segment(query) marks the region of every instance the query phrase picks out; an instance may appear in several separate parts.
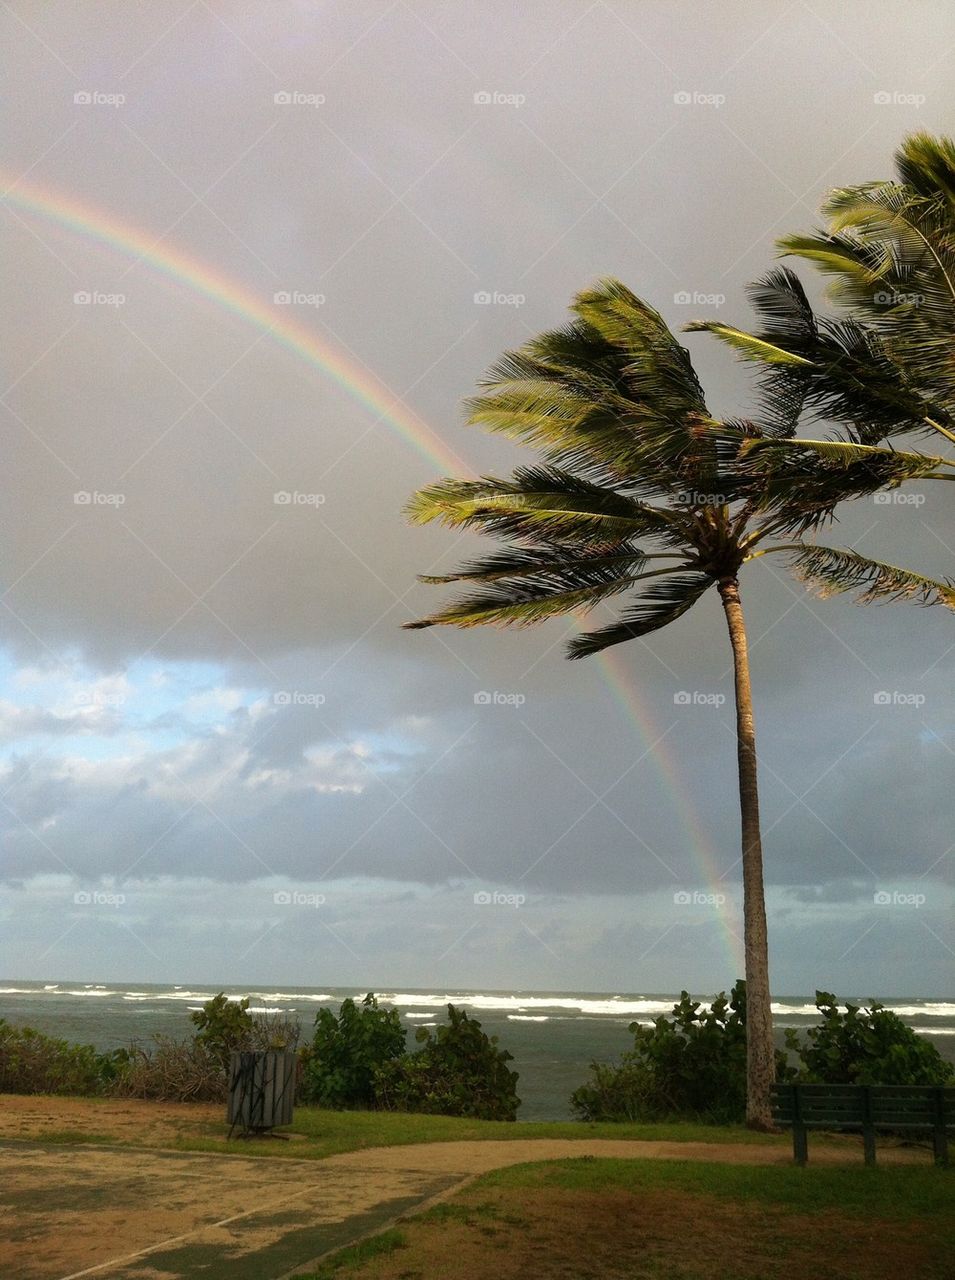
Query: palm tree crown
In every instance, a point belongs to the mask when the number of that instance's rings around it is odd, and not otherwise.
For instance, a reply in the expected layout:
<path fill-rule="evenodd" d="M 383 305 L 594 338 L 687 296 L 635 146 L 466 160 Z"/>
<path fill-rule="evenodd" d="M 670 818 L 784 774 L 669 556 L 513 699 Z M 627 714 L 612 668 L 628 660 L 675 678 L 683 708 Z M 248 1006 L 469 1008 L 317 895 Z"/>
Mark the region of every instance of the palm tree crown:
<path fill-rule="evenodd" d="M 657 312 L 616 280 L 606 280 L 576 297 L 572 324 L 537 337 L 518 352 L 508 353 L 490 370 L 482 393 L 470 402 L 470 421 L 541 450 L 546 465 L 517 469 L 510 479 L 444 480 L 421 489 L 408 506 L 411 520 L 471 527 L 500 539 L 505 548 L 446 575 L 424 578 L 431 583 L 473 583 L 478 588 L 409 627 L 531 624 L 553 616 L 586 610 L 624 592 L 633 596 L 614 623 L 573 638 L 567 653 L 575 659 L 661 628 L 685 613 L 711 585 L 736 578 L 743 563 L 770 552 L 785 553 L 801 576 L 824 591 L 835 589 L 834 565 L 843 569 L 842 586 L 862 587 L 870 599 L 911 593 L 929 602 L 955 603 L 947 585 L 852 553 L 790 540 L 766 545 L 773 535 L 802 534 L 832 512 L 829 478 L 808 470 L 800 486 L 781 500 L 773 473 L 740 474 L 734 450 L 725 448 L 725 432 L 756 430 L 755 424 L 717 423 L 710 415 L 690 359 Z M 767 397 L 768 413 L 778 407 Z"/>

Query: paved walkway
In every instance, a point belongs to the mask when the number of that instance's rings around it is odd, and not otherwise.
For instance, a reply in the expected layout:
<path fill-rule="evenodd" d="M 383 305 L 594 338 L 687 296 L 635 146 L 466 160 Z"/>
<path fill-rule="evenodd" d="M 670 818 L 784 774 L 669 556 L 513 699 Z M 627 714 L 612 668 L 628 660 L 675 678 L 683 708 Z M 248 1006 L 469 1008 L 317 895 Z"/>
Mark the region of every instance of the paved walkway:
<path fill-rule="evenodd" d="M 537 1160 L 587 1156 L 707 1161 L 763 1165 L 791 1163 L 789 1149 L 776 1146 L 606 1140 L 525 1139 L 509 1141 L 449 1142 L 356 1151 L 319 1160 L 269 1159 L 93 1145 L 61 1146 L 23 1142 L 0 1143 L 0 1275 L 5 1280 L 176 1280 L 282 1280 L 305 1269 L 311 1261 L 455 1190 L 475 1176 L 498 1167 Z M 839 1163 L 856 1157 L 821 1147 L 811 1153 L 815 1163 Z M 919 1159 L 919 1155 L 887 1148 L 879 1160 L 898 1162 Z"/>

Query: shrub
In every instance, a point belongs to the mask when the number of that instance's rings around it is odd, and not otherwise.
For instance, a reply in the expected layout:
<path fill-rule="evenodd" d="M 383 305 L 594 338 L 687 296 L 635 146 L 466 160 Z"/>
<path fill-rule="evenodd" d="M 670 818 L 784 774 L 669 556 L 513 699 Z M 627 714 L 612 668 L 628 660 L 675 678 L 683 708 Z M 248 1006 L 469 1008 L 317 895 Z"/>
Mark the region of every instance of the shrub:
<path fill-rule="evenodd" d="M 79 1045 L 49 1036 L 28 1026 L 14 1026 L 0 1018 L 0 1092 L 28 1094 L 58 1094 L 91 1095 L 107 1092 L 129 1058 L 126 1050 L 117 1050 L 111 1053 L 100 1053 L 92 1045 Z"/>
<path fill-rule="evenodd" d="M 683 991 L 669 1018 L 662 1014 L 649 1028 L 633 1022 L 629 1028 L 634 1037 L 634 1051 L 624 1054 L 619 1064 L 591 1064 L 591 1079 L 575 1091 L 571 1100 L 574 1111 L 584 1120 L 656 1120 L 679 1117 L 724 1122 L 743 1120 L 745 1113 L 746 1037 L 745 982 L 738 980 L 728 1000 L 722 992 L 707 1010 Z M 784 1053 L 777 1052 L 777 1077 L 782 1080 L 791 1076 Z"/>
<path fill-rule="evenodd" d="M 230 1057 L 234 1050 L 295 1049 L 300 1031 L 297 1021 L 282 1015 L 254 1015 L 249 1012 L 249 999 L 230 1000 L 221 992 L 189 1015 L 197 1030 L 192 1040 L 181 1041 L 161 1035 L 154 1036 L 149 1046 L 135 1045 L 129 1050 L 127 1066 L 115 1081 L 114 1092 L 119 1095 L 170 1101 L 202 1101 L 223 1102 L 228 1098 Z"/>
<path fill-rule="evenodd" d="M 848 1004 L 842 1013 L 832 993 L 816 991 L 815 1004 L 823 1018 L 819 1026 L 808 1028 L 803 1039 L 795 1029 L 786 1029 L 786 1046 L 800 1061 L 798 1080 L 811 1083 L 896 1085 L 933 1085 L 951 1083 L 955 1076 L 955 1069 L 942 1058 L 935 1046 L 873 999 L 867 1008 Z"/>
<path fill-rule="evenodd" d="M 376 997 L 369 992 L 358 1006 L 352 998 L 344 999 L 337 1017 L 330 1010 L 322 1009 L 317 1013 L 312 1044 L 303 1050 L 299 1097 L 301 1101 L 336 1109 L 366 1108 L 376 1106 L 375 1078 L 378 1070 L 405 1053 L 406 1036 L 398 1011 L 380 1008 Z"/>
<path fill-rule="evenodd" d="M 169 1101 L 222 1102 L 228 1097 L 227 1069 L 223 1066 L 218 1053 L 197 1038 L 183 1041 L 157 1034 L 149 1046 L 133 1045 L 129 1052 L 129 1060 L 125 1069 L 116 1079 L 112 1092 L 117 1096 Z"/>
<path fill-rule="evenodd" d="M 513 1055 L 497 1047 L 497 1037 L 489 1037 L 481 1028 L 480 1022 L 448 1004 L 448 1025 L 438 1027 L 434 1035 L 428 1028 L 418 1028 L 416 1039 L 425 1045 L 422 1049 L 389 1062 L 377 1072 L 377 1092 L 380 1105 L 396 1110 L 513 1121 L 520 1103 L 516 1093 L 518 1074 L 506 1067 Z"/>
<path fill-rule="evenodd" d="M 231 1001 L 221 992 L 204 1004 L 202 1009 L 191 1012 L 190 1019 L 197 1028 L 194 1038 L 196 1044 L 202 1046 L 221 1064 L 224 1071 L 228 1070 L 231 1051 L 246 1047 L 254 1028 L 255 1022 L 253 1015 L 248 1012 L 250 1001 L 247 996 L 239 1001 Z"/>

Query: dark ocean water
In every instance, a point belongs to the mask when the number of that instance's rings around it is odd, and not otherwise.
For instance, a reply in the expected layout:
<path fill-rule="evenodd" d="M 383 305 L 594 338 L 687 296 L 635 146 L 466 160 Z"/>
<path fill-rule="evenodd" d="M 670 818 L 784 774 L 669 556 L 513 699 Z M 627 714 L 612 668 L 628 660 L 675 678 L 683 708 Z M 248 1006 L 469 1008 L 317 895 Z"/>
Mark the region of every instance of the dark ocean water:
<path fill-rule="evenodd" d="M 643 994 L 492 992 L 435 989 L 376 992 L 382 1002 L 399 1008 L 408 1031 L 443 1020 L 447 1002 L 467 1008 L 515 1059 L 510 1065 L 520 1073 L 521 1120 L 554 1120 L 570 1118 L 569 1096 L 586 1078 L 591 1060 L 610 1061 L 630 1047 L 629 1022 L 648 1022 L 671 1009 L 676 996 L 656 993 Z M 188 1014 L 217 993 L 217 987 L 58 983 L 0 980 L 0 1017 L 103 1050 L 147 1039 L 156 1032 L 184 1038 L 194 1031 Z M 307 1038 L 318 1008 L 337 1007 L 345 997 L 365 994 L 353 988 L 287 988 L 281 991 L 235 986 L 222 989 L 236 999 L 249 995 L 253 1010 L 279 1012 L 297 1017 Z M 946 1059 L 955 1063 L 955 1003 L 938 1000 L 912 999 L 884 1003 L 931 1041 Z M 819 1020 L 810 998 L 777 999 L 773 1007 L 780 1040 L 785 1027 L 805 1027 Z"/>

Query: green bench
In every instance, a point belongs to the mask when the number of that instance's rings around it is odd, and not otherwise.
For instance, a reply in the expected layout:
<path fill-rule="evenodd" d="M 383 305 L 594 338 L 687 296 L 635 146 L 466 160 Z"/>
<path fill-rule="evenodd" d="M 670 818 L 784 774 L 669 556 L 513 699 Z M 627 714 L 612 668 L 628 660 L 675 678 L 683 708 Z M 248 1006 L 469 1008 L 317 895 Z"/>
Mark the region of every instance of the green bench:
<path fill-rule="evenodd" d="M 932 1134 L 936 1164 L 948 1164 L 948 1130 L 955 1128 L 955 1086 L 884 1086 L 805 1084 L 778 1084 L 774 1087 L 773 1112 L 777 1125 L 792 1128 L 794 1158 L 797 1165 L 805 1165 L 808 1158 L 808 1133 L 809 1129 L 861 1132 L 864 1140 L 865 1164 L 875 1165 L 875 1132 L 920 1132 Z"/>

